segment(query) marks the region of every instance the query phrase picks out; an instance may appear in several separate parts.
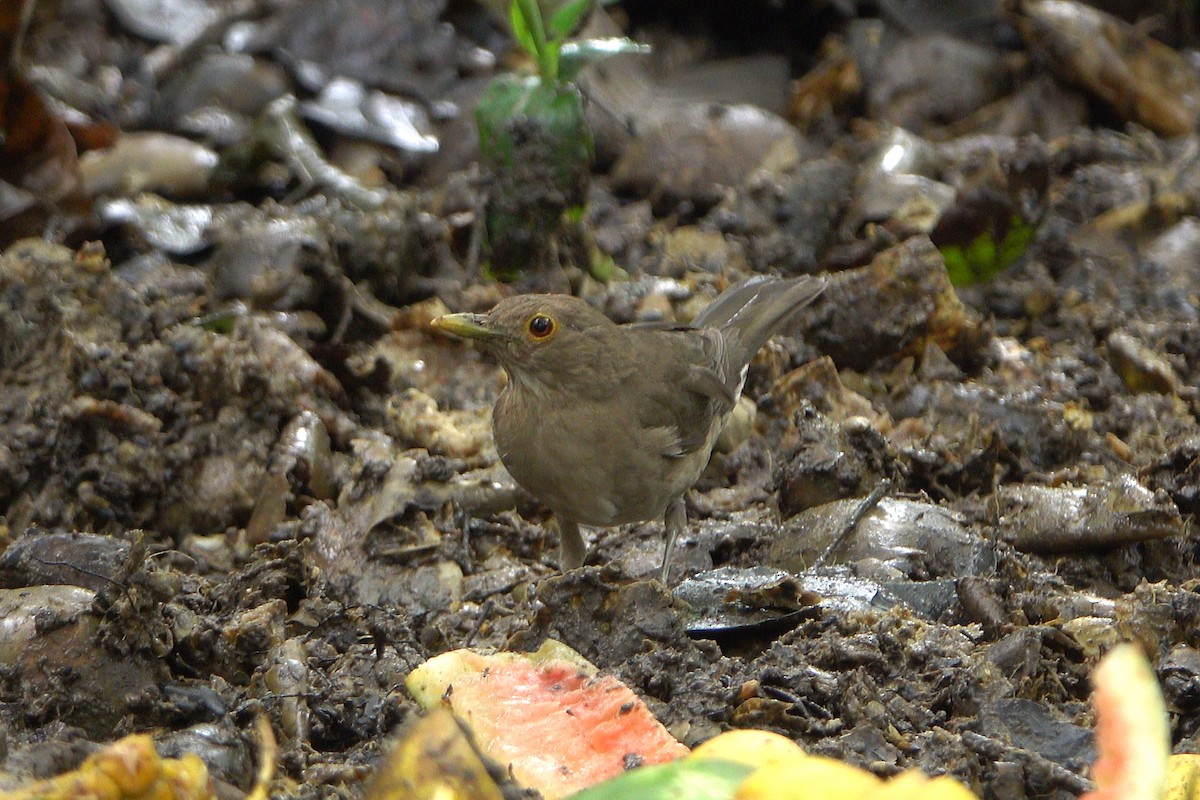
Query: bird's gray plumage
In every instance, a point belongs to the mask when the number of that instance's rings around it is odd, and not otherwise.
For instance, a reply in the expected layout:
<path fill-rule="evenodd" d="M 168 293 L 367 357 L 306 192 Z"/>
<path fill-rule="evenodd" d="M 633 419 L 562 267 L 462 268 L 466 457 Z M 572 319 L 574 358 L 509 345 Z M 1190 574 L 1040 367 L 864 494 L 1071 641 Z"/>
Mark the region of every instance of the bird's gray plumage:
<path fill-rule="evenodd" d="M 813 301 L 823 290 L 824 282 L 811 276 L 786 280 L 760 276 L 739 283 L 719 296 L 691 325 L 617 325 L 584 301 L 566 295 L 526 295 L 504 299 L 485 315 L 450 315 L 435 322 L 441 329 L 480 340 L 499 360 L 510 378 L 494 409 L 493 424 L 498 453 L 515 480 L 557 513 L 562 534 L 563 568 L 580 565 L 585 551 L 578 524 L 608 526 L 663 517 L 668 531 L 661 576 L 665 583 L 674 541 L 687 522 L 682 498 L 706 466 L 717 437 L 740 397 L 749 363 L 759 348 L 800 308 Z M 540 316 L 550 320 L 551 332 L 542 336 L 532 321 Z"/>

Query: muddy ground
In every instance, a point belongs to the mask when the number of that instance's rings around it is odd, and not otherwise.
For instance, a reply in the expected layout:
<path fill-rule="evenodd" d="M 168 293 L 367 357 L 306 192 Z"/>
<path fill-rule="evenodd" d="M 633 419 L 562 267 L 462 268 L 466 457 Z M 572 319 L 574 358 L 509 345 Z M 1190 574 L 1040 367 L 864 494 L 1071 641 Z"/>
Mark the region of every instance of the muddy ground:
<path fill-rule="evenodd" d="M 985 798 L 1070 797 L 1084 789 L 1093 752 L 1088 675 L 1102 651 L 1121 639 L 1143 644 L 1163 683 L 1177 751 L 1200 751 L 1200 595 L 1196 575 L 1200 497 L 1200 80 L 1190 4 L 898 3 L 617 5 L 589 20 L 586 35 L 617 32 L 654 45 L 652 56 L 625 56 L 581 76 L 597 146 L 585 211 L 508 284 L 492 280 L 483 217 L 525 190 L 477 165 L 471 105 L 493 74 L 522 65 L 494 8 L 447 2 L 184 2 L 162 13 L 133 0 L 62 0 L 38 5 L 5 85 L 36 107 L 41 133 L 19 154 L 13 122 L 5 146 L 0 306 L 0 755 L 10 779 L 55 774 L 122 733 L 152 731 L 164 755 L 196 750 L 231 798 L 253 783 L 255 718 L 267 714 L 281 743 L 280 793 L 358 798 L 391 733 L 417 712 L 402 679 L 427 657 L 457 647 L 529 649 L 554 636 L 628 683 L 682 742 L 696 744 L 729 727 L 763 727 L 886 776 L 911 766 L 953 774 Z M 576 292 L 618 320 L 690 319 L 724 287 L 750 273 L 827 274 L 828 291 L 758 356 L 746 386 L 759 411 L 752 437 L 714 460 L 694 491 L 668 588 L 655 580 L 663 541 L 659 522 L 591 531 L 587 565 L 560 575 L 552 517 L 503 472 L 490 439 L 490 406 L 504 382 L 500 367 L 426 327 L 439 312 L 484 310 L 509 293 L 549 288 Z M 5 8 L 6 53 L 19 36 Z M 346 105 L 339 78 L 363 91 Z"/>

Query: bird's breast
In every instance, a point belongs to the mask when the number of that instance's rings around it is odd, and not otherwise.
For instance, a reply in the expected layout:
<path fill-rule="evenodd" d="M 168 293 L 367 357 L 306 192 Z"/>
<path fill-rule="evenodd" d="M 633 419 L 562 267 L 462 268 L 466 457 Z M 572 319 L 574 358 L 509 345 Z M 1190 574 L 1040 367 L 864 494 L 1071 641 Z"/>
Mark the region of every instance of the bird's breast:
<path fill-rule="evenodd" d="M 511 382 L 495 406 L 493 421 L 494 438 L 500 458 L 516 482 L 558 514 L 582 524 L 604 526 L 661 518 L 668 504 L 690 488 L 708 461 L 711 445 L 678 457 L 665 456 L 663 444 L 675 433 L 665 430 L 639 428 L 630 412 L 618 403 L 569 399 L 558 402 L 539 402 L 524 392 L 514 391 Z"/>

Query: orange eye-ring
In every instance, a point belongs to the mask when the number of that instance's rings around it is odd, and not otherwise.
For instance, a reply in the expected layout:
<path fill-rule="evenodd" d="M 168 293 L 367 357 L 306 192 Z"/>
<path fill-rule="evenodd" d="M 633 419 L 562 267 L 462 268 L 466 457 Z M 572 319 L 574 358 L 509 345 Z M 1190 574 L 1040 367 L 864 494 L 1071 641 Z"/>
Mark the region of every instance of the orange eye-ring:
<path fill-rule="evenodd" d="M 527 328 L 531 336 L 537 339 L 545 339 L 555 332 L 556 325 L 552 317 L 544 314 L 536 314 L 530 318 L 527 324 Z"/>

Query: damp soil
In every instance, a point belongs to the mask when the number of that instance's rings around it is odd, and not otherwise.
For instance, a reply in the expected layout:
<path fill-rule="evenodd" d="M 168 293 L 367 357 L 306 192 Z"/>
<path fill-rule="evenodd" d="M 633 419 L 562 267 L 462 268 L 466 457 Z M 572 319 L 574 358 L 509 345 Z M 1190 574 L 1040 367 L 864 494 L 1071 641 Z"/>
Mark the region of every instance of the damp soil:
<path fill-rule="evenodd" d="M 151 730 L 163 755 L 199 752 L 226 797 L 238 797 L 254 783 L 254 720 L 266 714 L 280 742 L 278 791 L 301 797 L 360 797 L 392 734 L 418 712 L 402 681 L 424 659 L 454 648 L 533 650 L 552 636 L 628 684 L 679 740 L 692 746 L 732 727 L 760 727 L 886 776 L 910 767 L 952 774 L 985 798 L 1068 798 L 1086 789 L 1094 749 L 1089 674 L 1106 648 L 1130 639 L 1145 648 L 1164 688 L 1176 751 L 1200 750 L 1200 422 L 1200 148 L 1194 108 L 1161 103 L 1159 87 L 1199 85 L 1188 25 L 1149 39 L 1136 22 L 1071 4 L 1019 3 L 1004 14 L 928 8 L 899 25 L 887 2 L 850 15 L 845 4 L 821 4 L 809 19 L 759 8 L 735 26 L 703 8 L 686 24 L 632 4 L 604 24 L 654 44 L 661 56 L 585 75 L 593 110 L 633 91 L 647 117 L 607 135 L 600 123 L 586 210 L 553 253 L 506 284 L 492 279 L 478 233 L 495 183 L 473 163 L 470 125 L 429 99 L 476 97 L 480 82 L 508 64 L 501 16 L 455 4 L 395 4 L 416 36 L 374 50 L 345 31 L 339 48 L 299 34 L 311 4 L 210 5 L 200 27 L 225 33 L 256 20 L 258 45 L 229 58 L 231 35 L 176 42 L 133 3 L 75 2 L 34 13 L 24 61 L 40 92 L 123 129 L 199 142 L 222 162 L 175 157 L 148 183 L 90 181 L 85 212 L 9 170 L 1 177 L 34 198 L 6 219 L 0 286 L 0 753 L 7 780 L 56 775 L 116 736 Z M 757 273 L 827 275 L 827 291 L 758 355 L 745 387 L 758 412 L 751 432 L 715 457 L 688 499 L 689 523 L 665 586 L 656 579 L 663 544 L 661 521 L 586 532 L 591 547 L 584 567 L 561 574 L 552 515 L 505 474 L 491 440 L 490 415 L 504 372 L 471 346 L 436 335 L 427 322 L 445 311 L 482 311 L 513 292 L 551 289 L 579 294 L 620 322 L 690 319 L 733 281 Z M 315 105 L 336 74 L 425 109 L 417 127 L 442 146 L 328 126 L 279 104 L 284 89 Z M 1088 44 L 1129 60 L 1124 87 L 1064 60 L 1083 29 Z M 203 76 L 219 67 L 265 88 L 254 101 L 215 91 Z M 757 106 L 729 106 L 728 87 L 753 85 Z M 286 147 L 262 145 L 290 125 L 310 131 Z M 673 55 L 702 76 L 664 76 Z M 297 166 L 307 147 L 332 173 Z M 104 167 L 127 179 L 136 168 L 120 160 Z"/>

